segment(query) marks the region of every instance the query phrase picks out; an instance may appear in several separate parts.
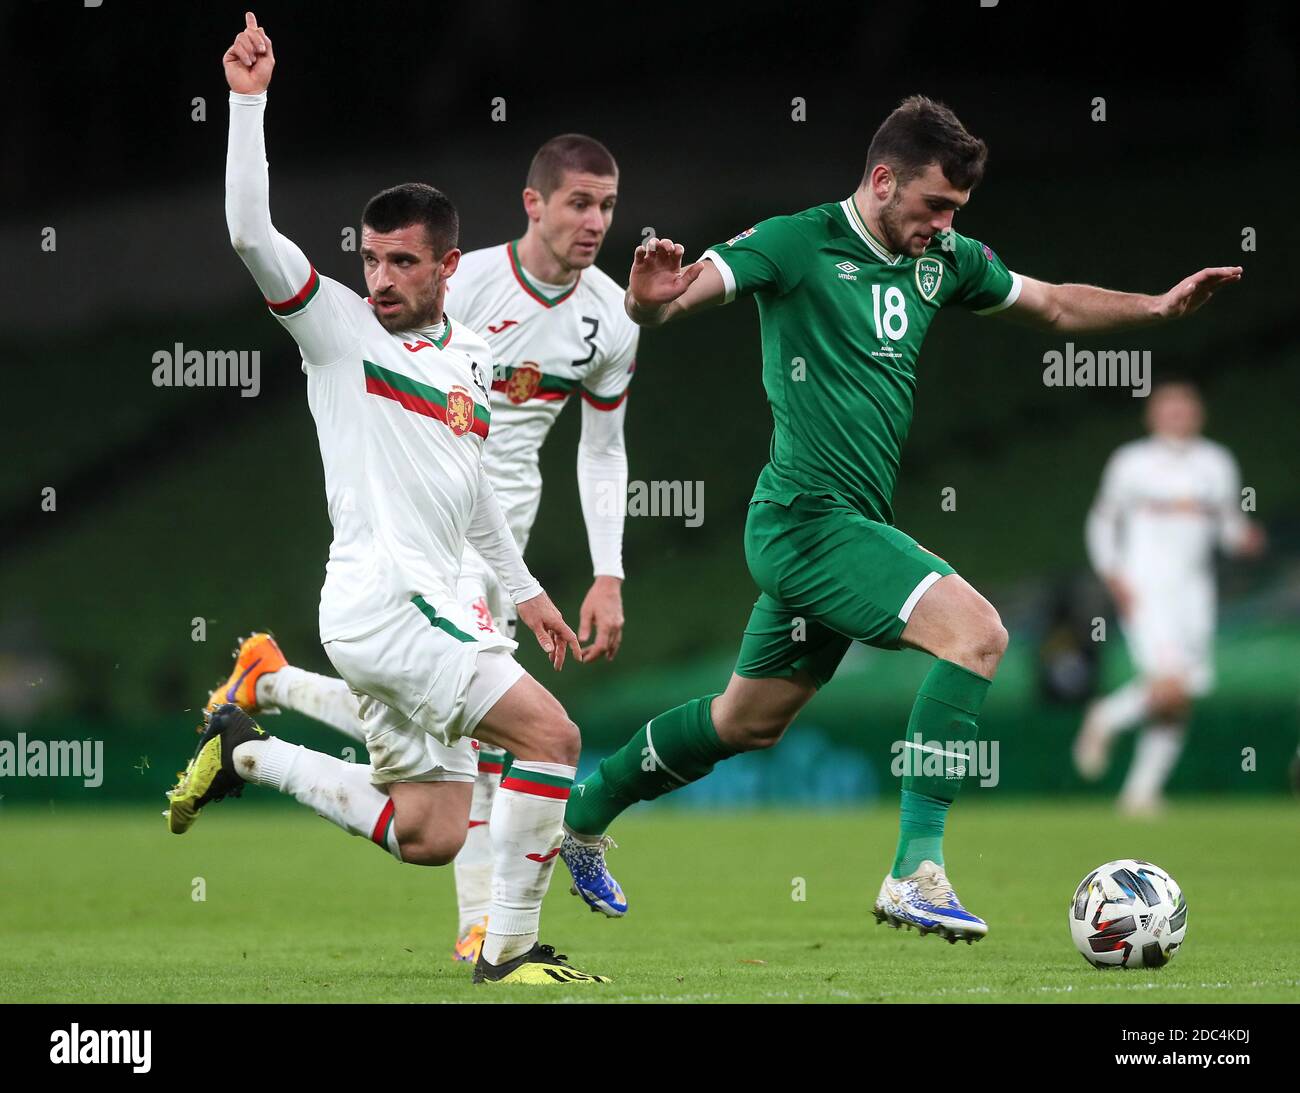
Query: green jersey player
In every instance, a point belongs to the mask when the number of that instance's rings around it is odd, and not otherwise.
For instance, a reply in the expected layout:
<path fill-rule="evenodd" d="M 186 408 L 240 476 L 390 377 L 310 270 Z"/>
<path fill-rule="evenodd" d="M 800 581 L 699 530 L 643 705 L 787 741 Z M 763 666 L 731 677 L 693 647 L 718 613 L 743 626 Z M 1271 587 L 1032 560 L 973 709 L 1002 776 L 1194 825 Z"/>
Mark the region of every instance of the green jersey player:
<path fill-rule="evenodd" d="M 962 741 L 973 749 L 980 709 L 1008 640 L 996 609 L 950 566 L 893 525 L 891 501 L 912 416 L 917 360 L 929 323 L 940 306 L 958 306 L 1062 333 L 1092 332 L 1153 323 L 1189 314 L 1242 273 L 1239 267 L 1203 269 L 1160 296 L 1115 292 L 1084 285 L 1051 285 L 1012 273 L 988 246 L 952 231 L 953 218 L 982 178 L 987 150 L 944 105 L 913 95 L 890 114 L 873 137 L 862 182 L 849 198 L 761 222 L 682 267 L 683 247 L 653 238 L 636 250 L 625 307 L 637 323 L 651 327 L 751 294 L 757 300 L 763 347 L 763 380 L 774 421 L 770 455 L 750 504 L 744 539 L 747 563 L 760 592 L 742 639 L 736 669 L 724 692 L 693 699 L 652 719 L 573 791 L 566 813 L 564 857 L 587 904 L 613 917 L 626 912 L 626 898 L 604 865 L 607 826 L 627 807 L 700 779 L 725 757 L 776 744 L 797 713 L 831 677 L 851 643 L 922 649 L 936 658 L 916 697 L 907 728 L 899 843 L 875 905 L 876 920 L 970 942 L 987 933 L 987 923 L 962 907 L 945 875 L 942 838 L 946 816 L 965 775 L 968 752 L 944 752 L 926 762 L 927 740 Z"/>

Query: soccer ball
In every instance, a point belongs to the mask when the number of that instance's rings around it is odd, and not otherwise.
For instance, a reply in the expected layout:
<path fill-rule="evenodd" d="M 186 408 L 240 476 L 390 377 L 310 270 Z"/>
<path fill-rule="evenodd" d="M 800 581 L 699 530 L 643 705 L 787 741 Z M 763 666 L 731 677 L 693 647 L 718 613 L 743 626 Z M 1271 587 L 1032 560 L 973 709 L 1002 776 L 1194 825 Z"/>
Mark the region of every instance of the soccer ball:
<path fill-rule="evenodd" d="M 1095 967 L 1160 967 L 1166 965 L 1185 940 L 1188 906 L 1180 887 L 1167 872 L 1146 860 L 1124 859 L 1106 863 L 1089 873 L 1078 886 L 1070 906 L 1070 928 L 1075 945 L 1086 960 Z"/>

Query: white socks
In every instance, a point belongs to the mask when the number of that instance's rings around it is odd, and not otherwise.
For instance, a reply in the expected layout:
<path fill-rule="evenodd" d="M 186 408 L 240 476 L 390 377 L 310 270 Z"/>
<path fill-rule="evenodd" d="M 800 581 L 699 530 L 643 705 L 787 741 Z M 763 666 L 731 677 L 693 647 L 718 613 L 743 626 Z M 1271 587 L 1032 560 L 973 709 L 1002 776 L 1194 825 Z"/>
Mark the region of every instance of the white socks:
<path fill-rule="evenodd" d="M 364 743 L 364 733 L 358 710 L 358 701 L 344 680 L 286 666 L 275 672 L 262 675 L 256 684 L 256 700 L 259 707 L 273 707 L 295 711 L 325 723 L 355 740 Z"/>
<path fill-rule="evenodd" d="M 493 859 L 492 896 L 488 914 L 488 930 L 483 949 L 483 959 L 497 966 L 529 950 L 537 940 L 541 903 L 547 889 L 562 840 L 563 815 L 576 770 L 574 766 L 516 760 L 497 791 L 490 824 Z"/>
<path fill-rule="evenodd" d="M 1140 807 L 1158 801 L 1164 786 L 1182 751 L 1185 734 L 1183 724 L 1164 723 L 1145 728 L 1139 736 L 1134 755 L 1121 795 L 1121 800 L 1129 805 Z"/>
<path fill-rule="evenodd" d="M 505 753 L 480 745 L 479 754 L 479 770 L 474 786 L 466 840 L 454 863 L 459 919 L 458 934 L 463 937 L 470 927 L 488 917 L 493 873 L 493 851 L 489 825 L 493 804 L 501 777 L 501 768 Z"/>
<path fill-rule="evenodd" d="M 371 766 L 351 763 L 271 736 L 264 740 L 248 741 L 237 746 L 233 757 L 241 776 L 246 780 L 290 795 L 326 819 L 352 834 L 369 838 L 401 861 L 393 819 L 394 809 L 390 797 L 371 783 Z"/>
<path fill-rule="evenodd" d="M 1131 727 L 1144 718 L 1147 709 L 1148 687 L 1142 679 L 1136 679 L 1095 703 L 1088 711 L 1088 718 L 1106 736 L 1112 736 Z"/>
<path fill-rule="evenodd" d="M 574 766 L 517 760 L 498 788 L 495 775 L 476 780 L 471 816 L 476 821 L 456 862 L 462 931 L 486 915 L 489 927 L 483 946 L 484 960 L 499 965 L 528 951 L 537 941 L 541 904 L 548 887 L 563 836 L 563 816 L 576 770 Z M 401 861 L 393 819 L 394 807 L 390 797 L 372 784 L 370 766 L 352 763 L 272 737 L 237 745 L 233 757 L 244 780 L 286 793 L 349 833 L 371 839 Z"/>

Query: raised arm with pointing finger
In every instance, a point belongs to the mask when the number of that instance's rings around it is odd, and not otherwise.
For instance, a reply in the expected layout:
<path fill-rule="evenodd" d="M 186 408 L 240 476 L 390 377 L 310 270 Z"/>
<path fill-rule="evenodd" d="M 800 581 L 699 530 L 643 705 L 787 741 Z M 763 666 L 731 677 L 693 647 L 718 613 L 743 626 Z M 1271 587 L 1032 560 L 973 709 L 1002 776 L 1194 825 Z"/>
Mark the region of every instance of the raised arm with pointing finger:
<path fill-rule="evenodd" d="M 232 245 L 252 274 L 271 311 L 282 320 L 297 316 L 320 289 L 320 277 L 299 247 L 276 230 L 270 217 L 268 169 L 263 130 L 268 87 L 275 61 L 271 40 L 248 12 L 245 26 L 224 56 L 223 64 L 230 90 L 230 122 L 226 174 L 226 216 Z M 307 361 L 318 364 L 332 363 L 355 342 L 355 315 L 328 295 L 312 313 L 287 326 Z"/>

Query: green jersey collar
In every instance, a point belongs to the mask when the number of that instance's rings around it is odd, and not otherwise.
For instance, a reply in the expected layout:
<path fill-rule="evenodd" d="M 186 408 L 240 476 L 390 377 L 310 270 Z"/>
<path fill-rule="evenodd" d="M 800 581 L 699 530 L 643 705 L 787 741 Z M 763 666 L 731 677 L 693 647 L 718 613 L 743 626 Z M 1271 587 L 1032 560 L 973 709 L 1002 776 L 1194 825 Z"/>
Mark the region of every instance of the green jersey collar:
<path fill-rule="evenodd" d="M 507 246 L 512 271 L 521 289 L 534 300 L 548 308 L 553 307 L 565 301 L 574 293 L 581 279 L 581 270 L 573 283 L 557 294 L 548 296 L 529 279 L 518 257 L 518 239 Z"/>
<path fill-rule="evenodd" d="M 903 256 L 890 252 L 871 232 L 857 208 L 852 195 L 840 203 L 843 212 L 850 225 L 863 241 L 875 257 L 885 264 L 896 265 L 903 261 Z"/>
<path fill-rule="evenodd" d="M 445 348 L 451 338 L 452 326 L 450 318 L 444 313 L 442 323 L 426 328 L 419 328 L 414 332 L 426 335 L 430 339 L 429 343 L 440 350 Z M 441 335 L 435 336 L 434 332 L 438 329 L 439 324 L 443 327 Z"/>

